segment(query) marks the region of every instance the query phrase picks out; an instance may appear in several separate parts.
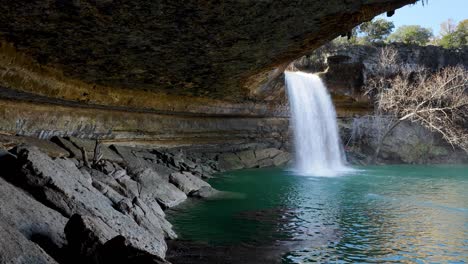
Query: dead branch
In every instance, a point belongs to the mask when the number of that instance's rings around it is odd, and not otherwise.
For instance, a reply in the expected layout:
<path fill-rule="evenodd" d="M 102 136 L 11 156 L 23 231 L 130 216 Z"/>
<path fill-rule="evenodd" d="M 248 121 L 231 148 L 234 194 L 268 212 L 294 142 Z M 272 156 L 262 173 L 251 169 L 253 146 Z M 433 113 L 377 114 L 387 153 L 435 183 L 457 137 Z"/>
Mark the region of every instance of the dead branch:
<path fill-rule="evenodd" d="M 427 69 L 404 64 L 397 61 L 398 54 L 395 50 L 391 51 L 390 48 L 383 48 L 373 76 L 368 80 L 366 89 L 368 94 L 374 95 L 378 112 L 393 115 L 398 119 L 384 135 L 380 141 L 372 160 L 376 159 L 385 137 L 399 124 L 405 120 L 418 123 L 431 130 L 439 133 L 449 143 L 454 147 L 458 147 L 468 152 L 468 132 L 467 128 L 468 122 L 468 70 L 462 66 L 452 67 L 447 67 L 436 72 L 431 72 Z"/>

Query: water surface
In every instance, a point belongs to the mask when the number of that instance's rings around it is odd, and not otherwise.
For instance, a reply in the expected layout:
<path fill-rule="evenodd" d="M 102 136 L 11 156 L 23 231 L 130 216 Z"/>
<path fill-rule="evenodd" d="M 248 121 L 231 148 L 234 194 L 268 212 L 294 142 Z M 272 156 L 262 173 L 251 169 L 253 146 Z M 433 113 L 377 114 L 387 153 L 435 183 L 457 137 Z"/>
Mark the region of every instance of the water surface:
<path fill-rule="evenodd" d="M 245 170 L 227 173 L 209 181 L 216 189 L 237 193 L 222 199 L 186 203 L 168 216 L 182 239 L 207 243 L 216 246 L 227 246 L 246 245 L 254 248 L 263 246 L 276 247 L 281 251 L 282 263 L 357 263 L 466 263 L 468 259 L 468 166 L 380 166 L 362 168 L 353 175 L 332 178 L 296 176 L 287 171 L 279 169 L 267 169 Z"/>

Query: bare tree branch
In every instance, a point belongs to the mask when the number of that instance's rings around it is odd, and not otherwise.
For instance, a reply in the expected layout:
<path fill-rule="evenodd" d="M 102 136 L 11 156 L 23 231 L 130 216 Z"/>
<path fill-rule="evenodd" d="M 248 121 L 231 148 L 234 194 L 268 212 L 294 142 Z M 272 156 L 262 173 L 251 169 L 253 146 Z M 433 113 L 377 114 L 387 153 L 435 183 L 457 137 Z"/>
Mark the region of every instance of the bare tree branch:
<path fill-rule="evenodd" d="M 390 128 L 381 140 L 373 159 L 375 159 L 385 138 L 401 121 L 406 120 L 419 123 L 429 129 L 440 133 L 444 139 L 454 147 L 456 146 L 468 152 L 468 70 L 462 66 L 447 67 L 436 72 L 432 72 L 424 68 L 398 62 L 398 52 L 391 48 L 382 48 L 374 75 L 369 78 L 367 82 L 366 93 L 373 96 L 376 100 L 376 107 L 378 112 L 393 115 L 399 119 Z"/>

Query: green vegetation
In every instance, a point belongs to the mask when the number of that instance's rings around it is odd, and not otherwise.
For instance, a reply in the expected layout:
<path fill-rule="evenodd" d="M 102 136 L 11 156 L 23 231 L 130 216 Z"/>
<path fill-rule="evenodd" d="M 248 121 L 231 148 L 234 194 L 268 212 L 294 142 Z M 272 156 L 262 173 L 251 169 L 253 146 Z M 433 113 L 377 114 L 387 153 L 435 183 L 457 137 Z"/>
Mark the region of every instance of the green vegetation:
<path fill-rule="evenodd" d="M 347 37 L 339 37 L 333 40 L 332 44 L 339 46 L 350 44 L 357 44 L 366 45 L 378 43 L 380 44 L 397 43 L 403 43 L 423 46 L 429 44 L 439 46 L 446 48 L 460 48 L 468 46 L 468 19 L 461 21 L 457 25 L 450 19 L 441 24 L 440 36 L 434 36 L 431 29 L 423 27 L 419 25 L 405 25 L 398 28 L 393 32 L 395 27 L 393 22 L 378 18 L 361 24 L 350 32 Z"/>
<path fill-rule="evenodd" d="M 468 19 L 464 19 L 466 20 L 461 21 L 456 27 L 451 20 L 449 20 L 441 25 L 441 37 L 435 41 L 435 43 L 445 48 L 459 48 L 463 46 L 468 46 Z"/>
<path fill-rule="evenodd" d="M 420 45 L 422 46 L 428 44 L 433 36 L 433 34 L 431 30 L 427 28 L 422 27 L 418 25 L 408 25 L 406 26 L 401 26 L 393 33 L 388 37 L 387 41 L 392 43 L 396 42 L 400 43 Z"/>
<path fill-rule="evenodd" d="M 394 29 L 394 25 L 393 22 L 385 20 L 386 19 L 378 19 L 371 21 L 362 23 L 359 27 L 359 33 L 360 31 L 363 35 L 363 39 L 367 42 L 371 43 L 384 42 L 384 41 L 392 31 Z"/>

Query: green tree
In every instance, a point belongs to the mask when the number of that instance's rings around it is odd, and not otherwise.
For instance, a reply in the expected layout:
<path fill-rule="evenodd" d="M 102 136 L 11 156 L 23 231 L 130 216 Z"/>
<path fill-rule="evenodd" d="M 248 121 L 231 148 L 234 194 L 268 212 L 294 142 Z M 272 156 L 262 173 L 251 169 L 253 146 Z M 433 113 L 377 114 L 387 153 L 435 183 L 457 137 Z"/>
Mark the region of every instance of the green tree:
<path fill-rule="evenodd" d="M 468 19 L 465 19 L 458 24 L 454 30 L 449 31 L 445 31 L 441 30 L 442 35 L 440 39 L 437 44 L 445 48 L 460 48 L 460 47 L 468 45 Z M 441 28 L 445 27 L 442 23 Z"/>
<path fill-rule="evenodd" d="M 408 44 L 425 45 L 430 41 L 433 36 L 432 29 L 422 27 L 418 25 L 407 25 L 400 27 L 393 33 L 388 37 L 388 42 L 397 42 L 404 43 Z"/>
<path fill-rule="evenodd" d="M 378 19 L 362 23 L 359 27 L 359 33 L 363 34 L 363 38 L 366 42 L 371 43 L 383 42 L 386 38 L 392 31 L 394 29 L 394 25 L 393 22 L 385 20 L 386 19 Z"/>

